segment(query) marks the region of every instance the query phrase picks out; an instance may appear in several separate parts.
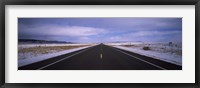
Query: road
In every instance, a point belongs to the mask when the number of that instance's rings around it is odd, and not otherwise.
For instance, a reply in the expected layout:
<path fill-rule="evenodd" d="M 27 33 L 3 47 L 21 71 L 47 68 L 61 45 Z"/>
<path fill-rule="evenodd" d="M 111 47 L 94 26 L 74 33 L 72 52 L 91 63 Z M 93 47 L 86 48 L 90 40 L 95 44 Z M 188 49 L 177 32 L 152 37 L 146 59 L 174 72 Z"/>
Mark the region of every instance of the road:
<path fill-rule="evenodd" d="M 93 46 L 89 48 L 84 49 L 74 52 L 56 57 L 52 58 L 42 61 L 28 65 L 21 67 L 18 68 L 18 70 L 181 70 L 182 68 L 182 66 L 180 66 L 166 62 L 149 57 L 144 56 L 134 53 L 116 48 L 106 45 L 102 44 L 98 44 L 100 45 Z"/>

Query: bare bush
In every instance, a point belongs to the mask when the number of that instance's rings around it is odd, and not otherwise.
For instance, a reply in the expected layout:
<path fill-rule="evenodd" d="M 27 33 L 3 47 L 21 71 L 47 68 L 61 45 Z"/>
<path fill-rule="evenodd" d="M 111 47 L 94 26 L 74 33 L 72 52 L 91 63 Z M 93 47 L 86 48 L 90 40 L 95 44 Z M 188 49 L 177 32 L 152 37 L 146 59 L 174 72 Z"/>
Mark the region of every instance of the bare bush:
<path fill-rule="evenodd" d="M 150 50 L 150 47 L 146 46 L 145 47 L 144 45 L 143 50 Z"/>
<path fill-rule="evenodd" d="M 133 47 L 135 45 L 124 45 L 122 46 L 129 47 Z"/>

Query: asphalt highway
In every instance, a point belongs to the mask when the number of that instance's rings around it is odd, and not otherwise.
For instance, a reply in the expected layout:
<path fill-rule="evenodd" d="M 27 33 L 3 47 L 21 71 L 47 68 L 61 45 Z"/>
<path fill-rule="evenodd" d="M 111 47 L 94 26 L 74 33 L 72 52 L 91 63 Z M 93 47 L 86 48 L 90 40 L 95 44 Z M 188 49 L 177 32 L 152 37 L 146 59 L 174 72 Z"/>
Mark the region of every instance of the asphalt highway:
<path fill-rule="evenodd" d="M 181 70 L 182 68 L 182 66 L 180 66 L 170 63 L 156 59 L 149 57 L 148 57 L 134 53 L 116 48 L 107 45 L 101 44 L 94 46 L 84 49 L 74 52 L 59 56 L 55 57 L 42 61 L 35 63 L 30 64 L 22 67 L 19 67 L 18 70 Z"/>

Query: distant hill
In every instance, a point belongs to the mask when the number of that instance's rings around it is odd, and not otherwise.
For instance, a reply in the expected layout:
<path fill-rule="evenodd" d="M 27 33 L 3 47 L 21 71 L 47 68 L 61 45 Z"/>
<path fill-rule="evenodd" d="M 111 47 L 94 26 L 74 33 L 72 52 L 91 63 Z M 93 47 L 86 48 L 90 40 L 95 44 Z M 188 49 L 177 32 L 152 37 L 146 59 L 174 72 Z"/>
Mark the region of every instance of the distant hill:
<path fill-rule="evenodd" d="M 45 44 L 48 43 L 60 43 L 73 44 L 73 42 L 60 41 L 56 41 L 44 40 L 30 39 L 18 39 L 18 42 L 21 43 L 41 43 L 39 44 L 43 43 Z"/>

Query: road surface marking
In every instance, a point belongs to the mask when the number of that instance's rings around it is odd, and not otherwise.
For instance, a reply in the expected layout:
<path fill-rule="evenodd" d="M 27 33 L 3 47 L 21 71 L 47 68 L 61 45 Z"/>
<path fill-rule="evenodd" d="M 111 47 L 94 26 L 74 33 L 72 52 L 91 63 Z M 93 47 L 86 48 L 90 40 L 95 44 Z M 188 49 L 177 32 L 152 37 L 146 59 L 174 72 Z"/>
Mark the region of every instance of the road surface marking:
<path fill-rule="evenodd" d="M 154 66 L 161 69 L 166 70 L 168 69 L 162 68 L 164 67 L 159 66 L 147 61 L 137 57 L 124 52 L 118 49 L 112 48 L 120 52 L 132 57 L 144 62 Z"/>
<path fill-rule="evenodd" d="M 100 56 L 101 60 L 103 56 L 101 53 Z"/>
<path fill-rule="evenodd" d="M 59 60 L 47 65 L 37 69 L 38 70 L 40 70 L 50 66 L 62 61 L 76 55 L 81 53 L 91 48 L 92 47 L 89 48 L 84 50 L 76 53 L 64 58 Z"/>

